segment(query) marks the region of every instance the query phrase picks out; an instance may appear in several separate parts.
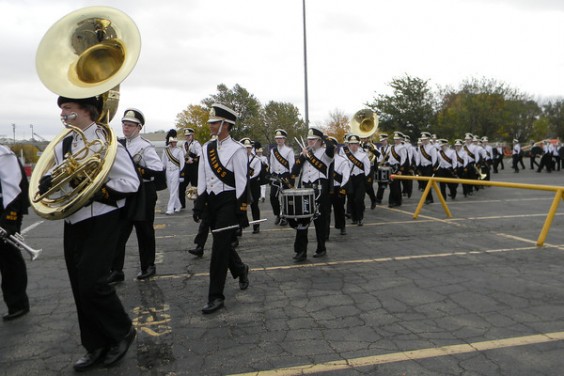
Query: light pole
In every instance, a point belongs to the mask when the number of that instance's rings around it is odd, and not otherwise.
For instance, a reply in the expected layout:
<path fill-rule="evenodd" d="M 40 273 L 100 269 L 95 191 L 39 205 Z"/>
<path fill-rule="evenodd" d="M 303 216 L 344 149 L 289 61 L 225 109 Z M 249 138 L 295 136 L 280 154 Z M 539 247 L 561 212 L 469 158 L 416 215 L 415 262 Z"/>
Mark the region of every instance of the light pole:
<path fill-rule="evenodd" d="M 305 122 L 307 127 L 309 127 L 309 118 L 308 97 L 308 86 L 307 63 L 307 48 L 306 25 L 306 7 L 305 0 L 303 0 L 303 35 L 304 57 L 304 77 L 305 99 Z"/>
<path fill-rule="evenodd" d="M 13 143 L 15 144 L 16 141 L 14 140 L 16 140 L 15 135 L 16 124 L 14 123 L 12 123 L 13 131 Z"/>
<path fill-rule="evenodd" d="M 35 141 L 34 138 L 33 124 L 30 124 L 31 132 L 31 140 L 34 141 Z"/>

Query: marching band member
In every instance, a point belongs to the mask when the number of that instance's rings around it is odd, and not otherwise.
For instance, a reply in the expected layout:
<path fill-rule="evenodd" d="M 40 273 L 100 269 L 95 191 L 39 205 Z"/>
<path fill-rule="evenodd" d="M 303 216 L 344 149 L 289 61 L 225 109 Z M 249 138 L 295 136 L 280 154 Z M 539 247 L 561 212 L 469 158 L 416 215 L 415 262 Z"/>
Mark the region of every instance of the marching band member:
<path fill-rule="evenodd" d="M 519 173 L 519 166 L 518 168 L 519 159 L 521 152 L 521 147 L 519 141 L 520 140 L 515 139 L 513 140 L 512 159 L 512 166 L 514 170 L 515 173 Z M 541 160 L 541 167 L 542 165 L 542 158 Z"/>
<path fill-rule="evenodd" d="M 331 204 L 329 210 L 328 221 L 330 226 L 330 217 L 331 207 L 333 208 L 335 221 L 334 226 L 336 229 L 340 229 L 340 235 L 346 235 L 345 205 L 347 190 L 350 185 L 349 183 L 350 173 L 350 165 L 345 157 L 338 152 L 335 155 L 333 173 L 333 188 L 330 192 L 330 200 Z M 339 149 L 337 139 L 333 137 L 326 138 L 331 141 L 336 149 Z"/>
<path fill-rule="evenodd" d="M 329 165 L 333 162 L 334 156 L 334 147 L 332 142 L 323 144 L 325 136 L 321 130 L 313 127 L 309 129 L 307 139 L 307 147 L 302 149 L 301 154 L 292 171 L 292 176 L 297 176 L 301 173 L 301 187 L 314 189 L 317 198 L 316 202 L 319 210 L 319 215 L 314 220 L 317 242 L 317 248 L 313 258 L 322 257 L 326 255 L 326 249 L 325 245 L 326 237 L 326 230 L 329 201 L 328 193 L 329 191 Z M 290 225 L 297 230 L 294 245 L 294 250 L 296 254 L 293 259 L 297 262 L 307 259 L 308 229 L 310 223 L 309 218 L 306 224 L 301 221 L 290 220 Z"/>
<path fill-rule="evenodd" d="M 285 145 L 287 137 L 287 132 L 282 129 L 277 129 L 275 132 L 275 137 L 276 147 L 271 150 L 269 165 L 272 176 L 288 181 L 290 177 L 292 169 L 295 163 L 295 158 L 293 149 Z M 283 226 L 287 224 L 286 220 L 280 217 L 279 187 L 275 183 L 271 184 L 270 199 L 271 204 L 275 218 L 275 224 Z"/>
<path fill-rule="evenodd" d="M 450 148 L 447 139 L 440 139 L 436 141 L 441 145 L 441 150 L 437 153 L 438 165 L 435 175 L 436 177 L 455 178 L 457 177 L 456 173 L 458 164 L 456 152 Z M 449 191 L 449 196 L 454 200 L 456 197 L 458 183 L 448 183 Z M 446 201 L 446 189 L 447 183 L 440 182 L 440 191 Z"/>
<path fill-rule="evenodd" d="M 221 104 L 213 104 L 210 113 L 208 123 L 211 135 L 216 137 L 204 144 L 198 174 L 198 197 L 194 203 L 193 216 L 195 222 L 199 222 L 207 204 L 207 220 L 212 230 L 237 225 L 244 228 L 249 226 L 246 213 L 247 203 L 248 157 L 244 146 L 234 140 L 230 135 L 231 128 L 236 124 L 237 114 L 230 108 Z M 225 297 L 223 293 L 228 268 L 234 279 L 239 278 L 239 286 L 241 290 L 247 289 L 249 285 L 248 275 L 249 271 L 248 265 L 244 264 L 232 244 L 235 228 L 215 233 L 212 232 L 213 240 L 210 268 L 210 282 L 208 294 L 208 302 L 202 309 L 202 314 L 209 314 L 221 309 L 224 305 Z"/>
<path fill-rule="evenodd" d="M 455 139 L 455 154 L 457 162 L 456 174 L 459 178 L 463 179 L 467 179 L 468 173 L 468 156 L 463 148 L 464 144 L 463 140 L 459 139 Z M 468 193 L 465 188 L 465 185 L 463 185 L 463 191 L 464 197 L 467 197 Z"/>
<path fill-rule="evenodd" d="M 108 278 L 108 283 L 118 283 L 124 280 L 123 268 L 124 264 L 126 245 L 134 226 L 136 231 L 139 253 L 141 271 L 136 278 L 141 280 L 151 277 L 156 273 L 155 260 L 155 253 L 156 249 L 155 240 L 154 220 L 157 195 L 155 180 L 165 180 L 164 167 L 152 143 L 139 135 L 145 121 L 143 113 L 135 108 L 125 110 L 122 120 L 122 128 L 125 138 L 119 140 L 125 147 L 131 156 L 135 165 L 143 180 L 137 193 L 127 198 L 122 221 L 122 226 L 110 274 Z"/>
<path fill-rule="evenodd" d="M 431 177 L 437 162 L 437 149 L 434 144 L 429 143 L 430 133 L 426 132 L 421 132 L 421 138 L 422 144 L 418 147 L 419 161 L 420 171 L 422 176 L 426 176 Z M 430 204 L 434 202 L 432 192 L 432 190 L 430 190 L 425 200 L 425 204 Z M 428 183 L 427 181 L 422 184 L 424 190 Z"/>
<path fill-rule="evenodd" d="M 502 171 L 504 169 L 503 160 L 504 157 L 503 148 L 499 142 L 497 142 L 495 146 L 495 148 L 492 148 L 493 170 L 493 172 L 497 174 L 498 172 L 498 167 L 501 167 Z M 531 169 L 533 168 L 531 162 Z"/>
<path fill-rule="evenodd" d="M 486 179 L 484 180 L 490 180 L 491 178 L 491 168 L 493 164 L 493 149 L 491 145 L 489 145 L 488 137 L 484 136 L 481 138 L 482 146 L 485 152 L 484 155 L 484 162 L 482 166 L 483 169 L 486 175 Z"/>
<path fill-rule="evenodd" d="M 366 180 L 368 179 L 370 172 L 370 161 L 368 156 L 364 150 L 360 146 L 360 138 L 355 134 L 350 134 L 348 138 L 349 148 L 346 152 L 346 157 L 349 162 L 351 171 L 350 183 L 350 188 L 348 196 L 348 200 L 351 204 L 352 212 L 351 210 L 352 223 L 362 227 L 365 207 L 364 202 L 366 191 Z"/>
<path fill-rule="evenodd" d="M 260 220 L 260 210 L 259 206 L 260 190 L 259 178 L 262 166 L 260 159 L 253 153 L 253 144 L 250 138 L 245 138 L 240 140 L 240 143 L 246 148 L 248 157 L 249 186 L 251 197 L 251 211 L 253 220 Z M 253 224 L 253 234 L 258 234 L 260 231 L 260 224 Z"/>
<path fill-rule="evenodd" d="M 116 157 L 110 170 L 107 182 L 93 197 L 92 202 L 65 218 L 64 231 L 64 254 L 77 311 L 82 344 L 88 352 L 74 364 L 75 371 L 83 371 L 102 361 L 106 367 L 116 363 L 124 356 L 135 337 L 136 333 L 131 321 L 113 287 L 106 282 L 120 233 L 120 209 L 125 205 L 125 197 L 137 192 L 140 182 L 133 163 L 125 148 L 118 142 Z M 61 116 L 69 124 L 81 129 L 87 140 L 83 140 L 80 134 L 73 132 L 55 147 L 55 156 L 57 163 L 62 163 L 67 153 L 83 149 L 86 141 L 101 140 L 105 142 L 105 133 L 95 121 L 99 116 L 99 101 L 95 98 L 74 99 L 59 97 L 58 104 L 61 109 Z M 40 179 L 39 193 L 45 193 L 51 186 L 51 175 L 45 175 Z M 92 145 L 88 151 L 94 152 Z"/>
<path fill-rule="evenodd" d="M 161 158 L 163 164 L 166 171 L 167 184 L 169 191 L 169 199 L 166 211 L 166 215 L 171 215 L 176 212 L 179 212 L 181 208 L 181 204 L 178 193 L 180 180 L 180 172 L 183 170 L 185 162 L 184 152 L 181 148 L 177 147 L 177 140 L 176 136 L 170 136 L 172 129 L 167 136 L 166 141 L 167 146 L 163 151 Z"/>
<path fill-rule="evenodd" d="M 268 158 L 264 155 L 263 154 L 263 149 L 262 147 L 258 147 L 257 149 L 256 147 L 256 155 L 257 157 L 260 161 L 263 169 L 266 168 L 266 172 L 268 173 L 270 169 L 269 167 L 269 163 Z M 261 184 L 260 187 L 260 199 L 263 203 L 265 200 L 266 192 L 266 188 L 267 184 Z"/>
<path fill-rule="evenodd" d="M 468 162 L 467 163 L 466 174 L 465 179 L 476 180 L 478 179 L 476 168 L 476 164 L 479 159 L 479 156 L 477 152 L 476 147 L 472 142 L 474 137 L 471 133 L 466 133 L 464 140 L 465 144 L 464 143 L 463 149 L 466 153 Z M 469 184 L 463 184 L 463 190 L 465 197 L 473 194 L 473 186 Z"/>
<path fill-rule="evenodd" d="M 379 136 L 381 145 L 379 149 L 379 155 L 377 159 L 378 166 L 385 166 L 388 162 L 390 151 L 390 146 L 388 143 L 388 135 L 382 132 Z M 378 187 L 376 197 L 376 204 L 382 204 L 384 192 L 389 183 L 385 182 L 377 181 Z"/>
<path fill-rule="evenodd" d="M 397 174 L 399 175 L 407 173 L 409 166 L 409 162 L 406 149 L 402 142 L 403 138 L 399 132 L 395 132 L 393 137 L 394 141 L 394 145 L 391 146 L 389 151 L 388 164 L 391 168 L 393 174 Z M 400 179 L 391 180 L 390 184 L 389 205 L 390 208 L 401 206 L 402 202 L 402 197 Z"/>
<path fill-rule="evenodd" d="M 379 155 L 379 152 L 376 147 L 369 138 L 361 138 L 362 148 L 367 155 L 369 159 L 370 163 L 370 171 L 366 179 L 366 193 L 369 197 L 371 201 L 371 209 L 375 209 L 376 205 L 376 195 L 374 189 L 375 168 L 375 164 L 377 159 Z"/>
<path fill-rule="evenodd" d="M 553 150 L 552 145 L 549 141 L 545 140 L 543 147 L 542 145 L 543 151 L 543 152 L 537 172 L 541 172 L 544 167 L 546 167 L 547 172 L 550 173 L 552 172 L 552 162 Z M 520 144 L 519 146 L 519 153 L 520 151 Z M 514 147 L 514 152 L 515 150 L 515 145 Z"/>
<path fill-rule="evenodd" d="M 182 210 L 186 207 L 186 189 L 189 185 L 192 187 L 197 187 L 198 167 L 199 160 L 202 150 L 202 146 L 194 137 L 195 133 L 193 128 L 185 128 L 185 141 L 183 145 L 183 149 L 185 158 L 184 168 L 181 170 L 180 175 L 181 181 L 179 185 L 179 198 Z"/>
<path fill-rule="evenodd" d="M 417 148 L 412 145 L 410 141 L 410 136 L 403 134 L 404 139 L 402 143 L 405 145 L 407 151 L 409 163 L 410 167 L 407 173 L 409 175 L 414 175 L 414 166 L 416 166 L 415 161 L 415 155 L 417 152 Z M 413 180 L 402 180 L 402 194 L 407 197 L 410 198 L 412 194 L 413 188 Z"/>
<path fill-rule="evenodd" d="M 28 195 L 28 181 L 24 171 L 16 155 L 7 147 L 0 145 L 0 226 L 7 232 L 6 237 L 20 232 L 24 213 L 28 213 L 29 200 Z M 25 261 L 20 250 L 0 239 L 0 263 L 1 287 L 4 301 L 8 309 L 8 313 L 2 316 L 4 321 L 14 320 L 29 312 L 29 300 L 26 292 L 27 284 L 27 273 Z"/>

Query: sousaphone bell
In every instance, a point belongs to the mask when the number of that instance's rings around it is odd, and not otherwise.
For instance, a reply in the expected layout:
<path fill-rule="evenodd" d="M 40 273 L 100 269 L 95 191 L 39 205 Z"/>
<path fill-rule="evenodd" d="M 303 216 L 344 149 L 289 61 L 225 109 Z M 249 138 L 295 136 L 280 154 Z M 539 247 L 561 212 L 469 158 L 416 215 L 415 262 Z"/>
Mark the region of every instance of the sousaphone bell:
<path fill-rule="evenodd" d="M 95 140 L 90 141 L 86 140 L 81 130 L 67 123 L 62 119 L 66 129 L 50 142 L 42 154 L 31 176 L 29 193 L 32 206 L 39 216 L 48 219 L 59 219 L 67 217 L 88 203 L 105 182 L 115 159 L 117 151 L 117 139 L 109 123 L 116 112 L 119 100 L 119 85 L 132 71 L 139 57 L 141 42 L 139 30 L 131 18 L 121 11 L 114 8 L 97 6 L 79 9 L 62 18 L 51 27 L 44 36 L 39 45 L 36 56 L 36 67 L 39 78 L 48 89 L 60 96 L 77 99 L 97 97 L 101 116 L 96 120 L 105 133 L 105 141 Z M 73 132 L 83 136 L 85 147 L 66 156 L 65 161 L 56 167 L 54 148 Z M 52 175 L 52 186 L 47 192 L 39 194 L 39 180 L 48 173 Z"/>
<path fill-rule="evenodd" d="M 364 109 L 356 112 L 353 116 L 350 122 L 350 134 L 355 134 L 362 138 L 369 138 L 377 131 L 378 125 L 378 117 L 376 113 L 369 109 Z"/>

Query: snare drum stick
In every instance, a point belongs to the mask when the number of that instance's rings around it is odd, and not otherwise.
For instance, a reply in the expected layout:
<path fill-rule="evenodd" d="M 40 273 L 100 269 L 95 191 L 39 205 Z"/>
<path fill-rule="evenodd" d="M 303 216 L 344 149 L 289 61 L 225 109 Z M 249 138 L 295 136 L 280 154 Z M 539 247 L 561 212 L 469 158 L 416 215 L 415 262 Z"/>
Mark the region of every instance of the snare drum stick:
<path fill-rule="evenodd" d="M 216 233 L 226 231 L 232 229 L 236 229 L 240 227 L 240 225 L 236 224 L 238 225 L 233 225 L 220 228 L 210 231 L 213 233 Z M 266 217 L 265 219 L 262 219 L 249 222 L 249 225 L 260 223 L 266 221 L 267 221 Z"/>

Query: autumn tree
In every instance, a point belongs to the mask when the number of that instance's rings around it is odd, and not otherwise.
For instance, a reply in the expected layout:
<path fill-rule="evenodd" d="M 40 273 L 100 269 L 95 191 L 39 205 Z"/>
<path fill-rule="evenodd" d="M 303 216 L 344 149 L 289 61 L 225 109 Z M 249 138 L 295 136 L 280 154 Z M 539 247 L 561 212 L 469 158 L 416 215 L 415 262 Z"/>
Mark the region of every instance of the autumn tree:
<path fill-rule="evenodd" d="M 206 125 L 209 118 L 209 110 L 200 105 L 188 105 L 187 109 L 177 114 L 176 121 L 176 127 L 181 136 L 184 128 L 193 128 L 195 132 L 195 139 L 200 140 L 206 140 L 210 139 L 210 134 L 209 127 Z"/>
<path fill-rule="evenodd" d="M 324 126 L 327 130 L 327 134 L 336 138 L 339 142 L 343 142 L 345 134 L 349 133 L 350 120 L 346 114 L 342 111 L 338 109 L 333 110 L 335 111 L 329 113 L 329 119 L 326 121 Z"/>

